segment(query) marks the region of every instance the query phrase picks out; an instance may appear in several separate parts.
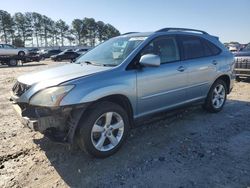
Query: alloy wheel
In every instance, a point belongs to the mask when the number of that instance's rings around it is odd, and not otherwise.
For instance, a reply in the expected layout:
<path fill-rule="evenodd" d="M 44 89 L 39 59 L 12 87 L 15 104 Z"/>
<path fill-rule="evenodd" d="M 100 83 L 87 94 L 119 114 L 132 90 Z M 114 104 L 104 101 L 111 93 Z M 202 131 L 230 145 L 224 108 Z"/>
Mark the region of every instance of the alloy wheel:
<path fill-rule="evenodd" d="M 222 84 L 218 84 L 214 89 L 213 94 L 212 103 L 213 107 L 217 109 L 221 107 L 224 103 L 226 95 L 226 92 L 224 86 Z"/>
<path fill-rule="evenodd" d="M 92 143 L 97 150 L 102 151 L 109 151 L 116 147 L 120 142 L 123 136 L 124 132 L 124 122 L 122 118 L 118 113 L 114 112 L 106 112 L 99 117 L 94 124 L 91 131 L 91 139 Z"/>

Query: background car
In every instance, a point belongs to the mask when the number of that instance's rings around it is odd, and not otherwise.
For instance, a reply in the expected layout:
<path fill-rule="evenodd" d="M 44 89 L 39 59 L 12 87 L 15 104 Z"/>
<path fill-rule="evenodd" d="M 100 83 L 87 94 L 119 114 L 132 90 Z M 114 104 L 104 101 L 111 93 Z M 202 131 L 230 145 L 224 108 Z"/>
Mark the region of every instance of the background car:
<path fill-rule="evenodd" d="M 236 80 L 239 81 L 244 77 L 246 78 L 250 78 L 250 44 L 248 44 L 243 50 L 234 54 L 235 56 L 235 68 Z"/>
<path fill-rule="evenodd" d="M 0 44 L 0 56 L 13 56 L 17 55 L 20 56 L 24 56 L 28 54 L 29 53 L 27 49 L 21 48 L 16 48 L 15 46 L 7 44 Z"/>
<path fill-rule="evenodd" d="M 80 48 L 82 49 L 77 49 L 74 51 L 80 54 L 85 54 L 88 50 L 89 52 L 89 48 Z"/>
<path fill-rule="evenodd" d="M 32 56 L 40 54 L 38 53 L 39 49 L 40 48 L 32 48 L 27 51 L 29 51 L 29 55 L 33 55 Z"/>
<path fill-rule="evenodd" d="M 69 60 L 73 61 L 74 60 L 82 54 L 79 54 L 79 53 L 72 51 L 64 51 L 56 55 L 51 56 L 51 59 L 55 61 Z"/>
<path fill-rule="evenodd" d="M 45 50 L 40 52 L 40 57 L 43 59 L 49 58 L 54 55 L 56 55 L 62 52 L 61 50 L 57 49 L 53 49 L 51 50 Z"/>

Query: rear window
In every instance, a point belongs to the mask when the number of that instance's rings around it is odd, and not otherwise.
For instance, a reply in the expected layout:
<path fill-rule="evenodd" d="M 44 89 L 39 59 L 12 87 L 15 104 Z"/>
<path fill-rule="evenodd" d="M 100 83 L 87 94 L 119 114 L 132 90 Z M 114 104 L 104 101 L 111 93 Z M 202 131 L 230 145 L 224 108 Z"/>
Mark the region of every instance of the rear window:
<path fill-rule="evenodd" d="M 217 55 L 222 51 L 216 46 L 210 42 L 204 39 L 198 38 L 200 37 L 188 36 L 182 36 L 181 38 L 181 42 L 183 49 L 183 57 L 185 60 L 197 58 L 212 56 Z"/>

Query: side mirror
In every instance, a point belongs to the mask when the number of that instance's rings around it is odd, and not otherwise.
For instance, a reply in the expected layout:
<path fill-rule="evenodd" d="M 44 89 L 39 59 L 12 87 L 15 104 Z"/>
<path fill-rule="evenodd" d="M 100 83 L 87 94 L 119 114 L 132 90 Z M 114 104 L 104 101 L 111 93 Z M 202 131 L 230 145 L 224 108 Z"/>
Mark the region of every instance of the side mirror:
<path fill-rule="evenodd" d="M 143 55 L 140 59 L 139 63 L 142 65 L 152 67 L 156 67 L 160 66 L 161 61 L 159 56 L 158 55 L 150 54 L 145 54 L 147 55 Z"/>

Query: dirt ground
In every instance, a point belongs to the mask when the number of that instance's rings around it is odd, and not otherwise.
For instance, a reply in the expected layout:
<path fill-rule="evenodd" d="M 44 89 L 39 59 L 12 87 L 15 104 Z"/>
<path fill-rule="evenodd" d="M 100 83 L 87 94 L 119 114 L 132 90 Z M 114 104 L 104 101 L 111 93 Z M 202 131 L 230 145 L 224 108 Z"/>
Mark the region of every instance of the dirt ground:
<path fill-rule="evenodd" d="M 46 68 L 55 64 L 48 61 L 37 63 L 31 63 L 14 68 L 0 66 L 0 187 L 175 187 L 180 188 L 199 187 L 250 187 L 250 81 L 243 81 L 235 84 L 233 92 L 229 95 L 224 110 L 217 114 L 206 113 L 200 106 L 195 106 L 169 113 L 160 113 L 137 123 L 137 127 L 132 130 L 127 141 L 118 153 L 106 159 L 94 159 L 79 151 L 70 151 L 66 146 L 54 143 L 45 138 L 39 133 L 34 132 L 23 126 L 19 121 L 8 99 L 10 90 L 16 78 L 20 75 L 32 71 Z"/>

